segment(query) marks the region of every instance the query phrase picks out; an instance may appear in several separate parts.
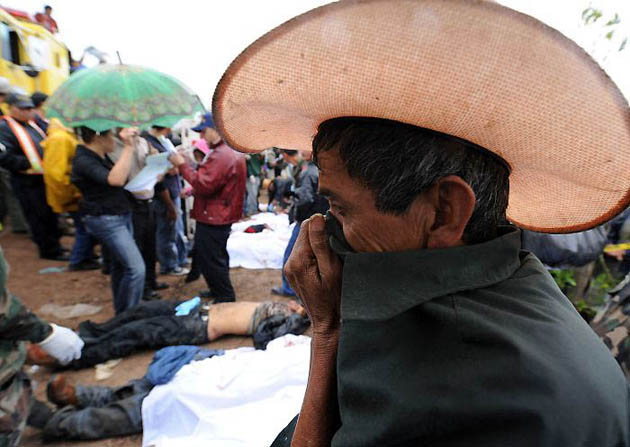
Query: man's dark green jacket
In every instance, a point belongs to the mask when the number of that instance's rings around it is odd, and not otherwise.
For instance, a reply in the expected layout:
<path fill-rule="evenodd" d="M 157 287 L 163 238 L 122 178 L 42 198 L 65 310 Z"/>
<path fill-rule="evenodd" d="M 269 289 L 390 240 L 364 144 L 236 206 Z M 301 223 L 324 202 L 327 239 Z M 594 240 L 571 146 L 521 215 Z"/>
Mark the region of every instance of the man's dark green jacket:
<path fill-rule="evenodd" d="M 444 249 L 394 253 L 346 254 L 343 275 L 340 340 L 337 361 L 338 401 L 341 424 L 333 439 L 332 446 L 415 446 L 596 447 L 629 445 L 629 395 L 624 375 L 606 347 L 583 320 L 535 256 L 520 250 L 520 231 L 510 229 L 498 238 L 482 244 Z M 273 446 L 289 445 L 295 419 L 277 439 Z"/>

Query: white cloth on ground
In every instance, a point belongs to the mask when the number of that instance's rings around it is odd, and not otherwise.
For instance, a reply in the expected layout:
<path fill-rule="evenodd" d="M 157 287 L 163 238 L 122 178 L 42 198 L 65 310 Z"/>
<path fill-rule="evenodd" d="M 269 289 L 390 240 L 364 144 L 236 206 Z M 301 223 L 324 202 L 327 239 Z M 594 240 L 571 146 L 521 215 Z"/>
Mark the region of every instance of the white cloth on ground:
<path fill-rule="evenodd" d="M 280 432 L 300 410 L 307 383 L 310 357 L 310 337 L 289 334 L 269 342 L 266 351 L 241 348 L 226 351 L 225 355 L 191 363 L 181 369 L 170 383 L 155 387 L 142 402 L 143 447 L 206 447 L 210 445 L 219 445 L 223 447 L 268 447 Z"/>
<path fill-rule="evenodd" d="M 276 269 L 282 269 L 283 255 L 291 235 L 294 224 L 290 225 L 287 214 L 260 213 L 253 215 L 251 219 L 233 224 L 231 233 L 227 243 L 227 248 L 230 258 L 230 268 L 242 267 L 249 269 L 261 269 L 265 268 Z M 268 224 L 273 230 L 266 229 L 259 233 L 243 233 L 250 225 Z"/>

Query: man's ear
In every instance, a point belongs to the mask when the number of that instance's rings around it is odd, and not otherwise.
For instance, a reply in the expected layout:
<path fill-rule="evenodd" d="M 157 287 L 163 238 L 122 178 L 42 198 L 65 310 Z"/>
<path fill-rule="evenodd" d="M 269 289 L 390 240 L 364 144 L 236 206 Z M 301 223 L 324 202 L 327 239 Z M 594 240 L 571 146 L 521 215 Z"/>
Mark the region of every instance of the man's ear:
<path fill-rule="evenodd" d="M 427 236 L 427 249 L 444 248 L 463 244 L 463 234 L 475 207 L 475 195 L 470 185 L 460 177 L 453 175 L 439 179 L 432 187 L 430 194 L 434 203 L 436 216 Z"/>

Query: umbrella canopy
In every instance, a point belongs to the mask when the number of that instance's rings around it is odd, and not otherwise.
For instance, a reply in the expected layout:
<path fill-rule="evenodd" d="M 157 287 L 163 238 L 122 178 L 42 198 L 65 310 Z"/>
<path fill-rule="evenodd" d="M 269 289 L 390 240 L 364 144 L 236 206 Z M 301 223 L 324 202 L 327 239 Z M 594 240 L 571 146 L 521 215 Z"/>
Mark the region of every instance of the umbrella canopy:
<path fill-rule="evenodd" d="M 197 96 L 189 89 L 173 77 L 148 68 L 122 64 L 104 64 L 93 68 L 81 70 L 72 75 L 46 102 L 46 113 L 49 118 L 57 117 L 66 125 L 72 127 L 85 126 L 97 131 L 103 131 L 116 127 L 148 127 L 153 125 L 167 127 L 171 127 L 178 121 L 204 109 Z"/>

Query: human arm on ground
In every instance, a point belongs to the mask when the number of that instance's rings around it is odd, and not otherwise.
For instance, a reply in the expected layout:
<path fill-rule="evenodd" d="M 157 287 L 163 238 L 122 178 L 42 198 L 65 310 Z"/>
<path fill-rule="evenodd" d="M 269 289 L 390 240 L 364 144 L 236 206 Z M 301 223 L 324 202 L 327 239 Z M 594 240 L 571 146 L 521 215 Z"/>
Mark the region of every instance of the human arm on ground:
<path fill-rule="evenodd" d="M 41 348 L 49 354 L 57 359 L 61 365 L 65 365 L 81 357 L 82 351 L 84 344 L 83 340 L 73 331 L 67 327 L 59 326 L 55 324 L 51 324 L 52 332 L 42 341 L 38 343 Z"/>
<path fill-rule="evenodd" d="M 301 411 L 292 442 L 292 447 L 315 446 L 329 446 L 338 424 L 338 414 L 336 384 L 336 359 L 339 335 L 342 266 L 339 258 L 329 247 L 324 227 L 323 215 L 317 214 L 302 223 L 297 241 L 285 268 L 285 273 L 290 284 L 302 299 L 309 315 L 313 330 L 309 379 Z"/>

